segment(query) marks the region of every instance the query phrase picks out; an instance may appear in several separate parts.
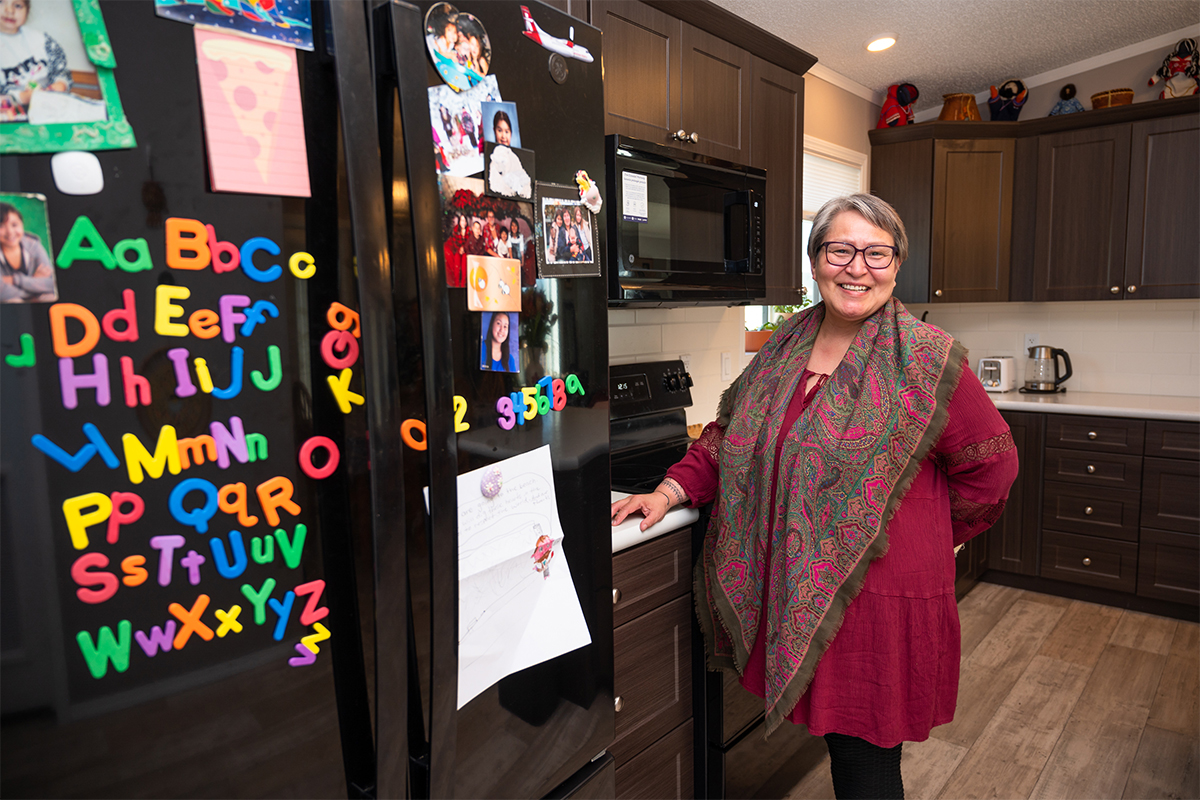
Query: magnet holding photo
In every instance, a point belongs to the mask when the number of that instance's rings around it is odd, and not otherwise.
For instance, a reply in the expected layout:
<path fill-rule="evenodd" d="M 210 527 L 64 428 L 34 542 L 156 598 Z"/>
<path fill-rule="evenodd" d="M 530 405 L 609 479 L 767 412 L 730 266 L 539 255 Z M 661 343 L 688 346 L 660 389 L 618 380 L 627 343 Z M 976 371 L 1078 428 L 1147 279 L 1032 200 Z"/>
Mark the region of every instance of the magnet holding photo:
<path fill-rule="evenodd" d="M 561 85 L 565 83 L 568 77 L 569 71 L 565 58 L 557 53 L 552 53 L 549 58 L 548 63 L 548 70 L 551 77 L 557 84 Z"/>
<path fill-rule="evenodd" d="M 480 484 L 481 492 L 483 496 L 489 499 L 495 498 L 499 493 L 503 485 L 503 475 L 498 465 L 494 465 L 484 472 Z"/>
<path fill-rule="evenodd" d="M 19 368 L 34 367 L 36 364 L 36 354 L 34 348 L 34 340 L 32 335 L 28 333 L 22 333 L 19 338 L 21 349 L 20 353 L 5 355 L 5 363 L 14 368 Z"/>
<path fill-rule="evenodd" d="M 63 194 L 80 196 L 97 194 L 104 189 L 104 179 L 102 167 L 98 158 L 94 153 L 82 151 L 57 152 L 51 159 L 52 176 L 57 189 Z"/>

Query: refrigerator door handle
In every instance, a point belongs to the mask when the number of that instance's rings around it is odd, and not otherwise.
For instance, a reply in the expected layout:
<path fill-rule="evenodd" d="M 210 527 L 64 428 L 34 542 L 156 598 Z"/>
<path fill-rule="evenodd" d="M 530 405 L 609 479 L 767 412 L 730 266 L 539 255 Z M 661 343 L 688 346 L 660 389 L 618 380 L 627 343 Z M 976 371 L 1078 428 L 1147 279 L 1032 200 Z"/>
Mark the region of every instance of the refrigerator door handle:
<path fill-rule="evenodd" d="M 403 489 L 403 456 L 398 428 L 401 412 L 392 287 L 392 265 L 389 254 L 381 161 L 371 66 L 363 54 L 369 52 L 365 4 L 336 1 L 325 5 L 331 17 L 335 53 L 348 56 L 335 59 L 355 252 L 358 265 L 358 283 L 366 405 L 368 417 L 373 538 L 375 549 L 376 768 L 375 797 L 408 797 L 408 660 L 395 655 L 407 652 L 407 631 L 403 621 L 408 619 L 407 548 L 404 526 L 397 522 L 406 519 Z"/>
<path fill-rule="evenodd" d="M 429 717 L 429 791 L 431 797 L 454 797 L 457 741 L 458 612 L 457 443 L 453 417 L 454 374 L 449 297 L 442 260 L 441 203 L 429 117 L 423 15 L 418 7 L 394 0 L 376 18 L 390 18 L 391 52 L 399 106 L 412 231 L 412 252 L 393 252 L 396 269 L 407 268 L 410 259 L 416 274 L 424 384 L 429 497 L 428 518 L 432 628 L 430 670 L 438 679 L 431 681 Z M 390 105 L 378 111 L 391 117 L 394 110 Z"/>

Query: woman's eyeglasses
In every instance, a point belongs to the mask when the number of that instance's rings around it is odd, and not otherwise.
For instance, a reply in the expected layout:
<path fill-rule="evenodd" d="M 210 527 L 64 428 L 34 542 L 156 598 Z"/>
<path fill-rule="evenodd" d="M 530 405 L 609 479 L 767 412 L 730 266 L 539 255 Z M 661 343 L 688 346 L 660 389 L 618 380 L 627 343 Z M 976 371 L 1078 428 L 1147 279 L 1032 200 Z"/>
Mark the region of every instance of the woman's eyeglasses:
<path fill-rule="evenodd" d="M 832 266 L 842 267 L 850 265 L 857 253 L 862 253 L 867 267 L 871 269 L 884 269 L 890 266 L 895 256 L 896 250 L 895 246 L 881 245 L 871 245 L 865 248 L 856 248 L 851 244 L 843 242 L 824 242 L 820 247 L 824 249 L 827 262 Z"/>

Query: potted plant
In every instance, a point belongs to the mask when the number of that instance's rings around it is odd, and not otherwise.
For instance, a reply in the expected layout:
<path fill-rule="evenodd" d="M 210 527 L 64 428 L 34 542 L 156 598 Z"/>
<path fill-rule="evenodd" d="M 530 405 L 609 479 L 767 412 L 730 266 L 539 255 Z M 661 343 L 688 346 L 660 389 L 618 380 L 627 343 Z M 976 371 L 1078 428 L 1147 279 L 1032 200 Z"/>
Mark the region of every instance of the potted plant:
<path fill-rule="evenodd" d="M 795 313 L 810 305 L 811 301 L 807 297 L 799 304 L 769 306 L 768 315 L 771 319 L 758 330 L 745 330 L 745 352 L 757 352 L 767 341 L 776 329 L 787 319 Z"/>

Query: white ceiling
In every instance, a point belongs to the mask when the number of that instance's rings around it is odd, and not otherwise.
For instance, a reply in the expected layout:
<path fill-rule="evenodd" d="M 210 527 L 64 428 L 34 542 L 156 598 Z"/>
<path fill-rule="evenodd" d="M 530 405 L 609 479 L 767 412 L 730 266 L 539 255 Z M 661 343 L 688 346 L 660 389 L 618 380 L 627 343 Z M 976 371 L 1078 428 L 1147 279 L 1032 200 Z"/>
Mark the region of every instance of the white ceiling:
<path fill-rule="evenodd" d="M 979 93 L 1012 77 L 1025 79 L 1200 23 L 1200 4 L 1193 0 L 714 0 L 717 4 L 819 58 L 819 64 L 875 92 L 884 92 L 891 83 L 911 82 L 921 91 L 914 111 L 941 106 L 943 93 L 957 92 Z M 865 42 L 883 31 L 897 35 L 897 44 L 883 53 L 866 52 Z"/>

